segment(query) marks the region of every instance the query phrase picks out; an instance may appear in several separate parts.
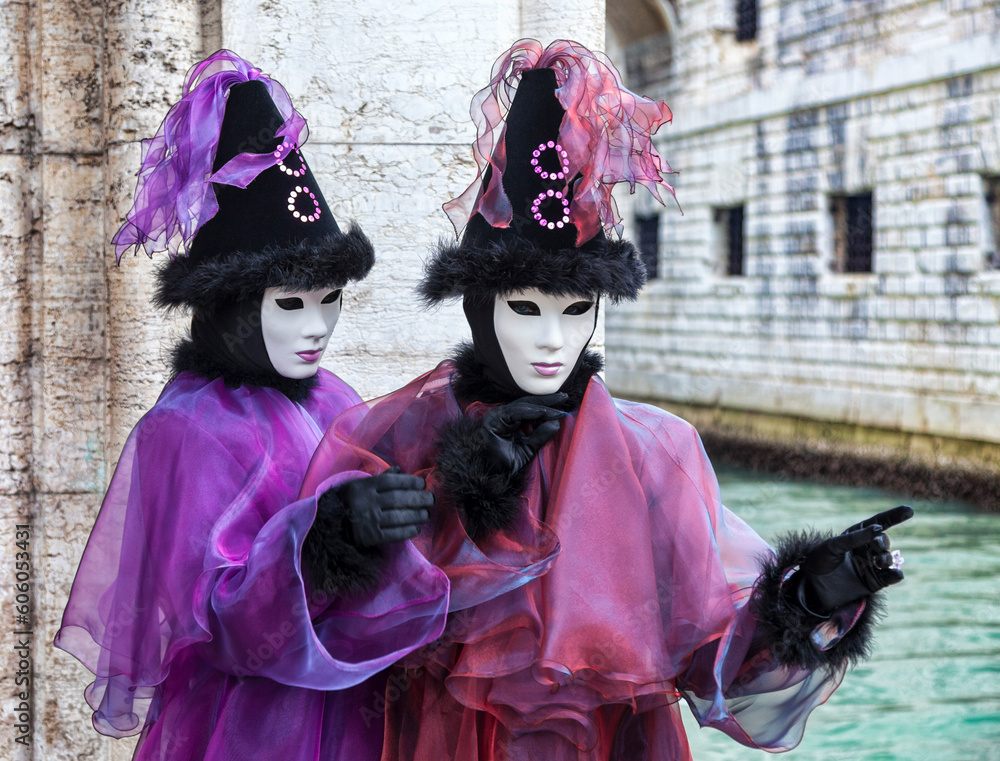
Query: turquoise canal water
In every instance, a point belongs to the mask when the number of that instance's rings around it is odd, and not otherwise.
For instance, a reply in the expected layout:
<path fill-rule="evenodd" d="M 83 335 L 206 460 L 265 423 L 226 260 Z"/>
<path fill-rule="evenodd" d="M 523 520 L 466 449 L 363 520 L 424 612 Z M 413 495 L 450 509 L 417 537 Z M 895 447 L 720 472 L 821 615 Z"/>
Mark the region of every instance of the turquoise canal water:
<path fill-rule="evenodd" d="M 881 491 L 777 480 L 773 477 L 732 470 L 718 471 L 724 502 L 768 540 L 792 528 L 808 525 L 838 533 L 855 522 L 900 503 L 911 504 L 917 513 L 912 520 L 891 530 L 893 548 L 904 551 L 906 580 L 887 591 L 888 615 L 879 629 L 872 659 L 850 672 L 831 699 L 812 714 L 802 744 L 791 752 L 777 756 L 742 747 L 715 730 L 701 729 L 692 721 L 686 722 L 695 761 L 762 761 L 767 758 L 808 759 L 818 761 L 1000 761 L 1000 515 L 982 513 L 961 504 L 907 500 Z"/>

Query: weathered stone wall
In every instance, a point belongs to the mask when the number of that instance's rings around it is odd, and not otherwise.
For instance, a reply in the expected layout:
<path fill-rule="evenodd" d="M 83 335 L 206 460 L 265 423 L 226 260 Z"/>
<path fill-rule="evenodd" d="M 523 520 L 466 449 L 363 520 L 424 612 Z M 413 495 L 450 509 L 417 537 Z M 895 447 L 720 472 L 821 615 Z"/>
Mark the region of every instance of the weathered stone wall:
<path fill-rule="evenodd" d="M 13 758 L 30 758 L 30 752 L 14 743 L 14 725 L 23 709 L 20 694 L 34 676 L 29 661 L 14 649 L 21 636 L 11 632 L 31 629 L 30 607 L 25 596 L 19 613 L 16 607 L 17 561 L 30 564 L 36 556 L 33 537 L 25 555 L 19 556 L 17 525 L 33 526 L 35 507 L 31 474 L 31 459 L 35 431 L 31 405 L 37 378 L 33 332 L 39 306 L 34 296 L 39 266 L 40 236 L 38 221 L 41 210 L 41 167 L 33 150 L 35 117 L 31 105 L 33 74 L 28 49 L 33 40 L 30 9 L 23 3 L 0 6 L 0 302 L 7 307 L 6 329 L 0 332 L 0 511 L 3 571 L 0 598 L 2 624 L 0 644 L 0 702 L 5 728 L 4 746 Z M 33 639 L 31 656 L 37 652 L 37 639 Z M 34 702 L 29 697 L 24 706 L 30 709 Z"/>
<path fill-rule="evenodd" d="M 17 15 L 6 28 L 11 70 L 3 77 L 20 91 L 4 103 L 22 109 L 4 118 L 1 160 L 19 167 L 2 178 L 8 208 L 4 208 L 4 295 L 16 314 L 4 336 L 3 391 L 3 445 L 11 447 L 2 490 L 4 564 L 15 562 L 15 524 L 29 524 L 33 584 L 29 593 L 33 614 L 30 627 L 31 681 L 14 692 L 3 682 L 4 717 L 15 714 L 9 696 L 25 690 L 33 727 L 30 746 L 7 744 L 20 759 L 110 757 L 111 746 L 93 732 L 81 696 L 87 673 L 73 658 L 51 647 L 72 578 L 122 441 L 137 417 L 153 402 L 166 374 L 160 349 L 165 321 L 147 310 L 149 274 L 115 268 L 107 243 L 133 191 L 139 138 L 152 133 L 178 89 L 180 73 L 199 52 L 200 26 L 197 4 L 112 3 L 98 2 L 4 3 L 4 13 Z M 3 605 L 5 636 L 16 607 Z M 130 743 L 118 743 L 116 755 L 128 757 Z M 2 678 L 16 677 L 17 670 L 5 667 Z M 4 569 L 4 580 L 12 578 L 14 567 Z M 2 648 L 5 662 L 13 647 Z"/>
<path fill-rule="evenodd" d="M 146 0 L 0 0 L 0 300 L 9 310 L 0 338 L 0 556 L 0 705 L 5 731 L 2 756 L 16 760 L 128 759 L 135 741 L 113 742 L 94 733 L 82 696 L 89 672 L 75 660 L 51 646 L 77 564 L 125 438 L 140 415 L 152 405 L 166 378 L 169 349 L 185 320 L 149 310 L 154 265 L 140 256 L 115 266 L 108 242 L 132 199 L 141 139 L 151 136 L 180 91 L 185 70 L 222 45 L 231 48 L 283 82 L 309 121 L 312 137 L 305 150 L 339 220 L 356 219 L 373 239 L 381 259 L 370 279 L 347 294 L 347 308 L 325 364 L 346 377 L 365 396 L 387 391 L 433 365 L 466 332 L 458 308 L 428 314 L 418 311 L 411 293 L 427 249 L 437 238 L 454 234 L 439 207 L 472 181 L 472 127 L 466 111 L 473 92 L 486 82 L 493 59 L 519 36 L 569 36 L 599 48 L 603 35 L 604 4 L 593 0 L 535 3 L 523 12 L 517 0 L 400 3 L 392 11 L 358 0 L 294 3 L 206 0 L 159 3 Z M 30 562 L 29 613 L 17 621 L 16 562 Z M 21 684 L 15 631 L 30 631 L 30 683 Z M 32 728 L 29 745 L 12 743 L 23 689 Z M 27 525 L 29 561 L 17 558 L 20 525 Z"/>
<path fill-rule="evenodd" d="M 1000 16 L 995 3 L 793 1 L 762 2 L 757 42 L 735 44 L 730 2 L 680 2 L 674 77 L 664 95 L 674 112 L 674 124 L 663 129 L 662 151 L 681 174 L 675 178 L 683 216 L 667 209 L 662 221 L 659 278 L 649 284 L 639 302 L 609 312 L 609 382 L 620 394 L 678 402 L 692 408 L 752 411 L 918 435 L 932 456 L 944 439 L 1000 443 L 1000 274 L 987 256 L 992 250 L 983 194 L 983 175 L 1000 174 Z M 840 274 L 833 271 L 829 193 L 874 191 L 874 274 Z M 745 203 L 745 276 L 725 276 L 725 256 L 714 239 L 712 207 Z"/>

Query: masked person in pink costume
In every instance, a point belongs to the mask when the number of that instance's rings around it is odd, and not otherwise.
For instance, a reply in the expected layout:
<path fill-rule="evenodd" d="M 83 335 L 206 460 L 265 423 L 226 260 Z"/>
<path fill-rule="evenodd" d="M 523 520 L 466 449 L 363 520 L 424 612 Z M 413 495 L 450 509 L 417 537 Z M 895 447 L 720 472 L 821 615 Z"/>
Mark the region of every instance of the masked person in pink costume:
<path fill-rule="evenodd" d="M 671 116 L 667 107 L 626 91 L 610 62 L 573 42 L 559 41 L 546 48 L 523 39 L 497 61 L 491 83 L 473 101 L 481 175 L 463 196 L 446 206 L 464 232 L 458 245 L 442 245 L 433 255 L 419 290 L 427 303 L 462 296 L 473 343 L 396 393 L 343 413 L 323 440 L 309 468 L 303 492 L 308 497 L 330 473 L 377 473 L 392 465 L 424 478 L 437 496 L 430 522 L 412 542 L 449 576 L 451 619 L 440 641 L 402 660 L 389 677 L 386 693 L 365 711 L 373 725 L 386 711 L 384 761 L 641 761 L 690 759 L 677 704 L 684 697 L 702 724 L 718 728 L 744 744 L 778 752 L 799 743 L 807 716 L 837 688 L 849 663 L 865 653 L 879 589 L 903 578 L 882 530 L 910 516 L 909 507 L 892 509 L 834 538 L 796 534 L 775 551 L 722 505 L 711 465 L 692 426 L 660 409 L 612 398 L 597 374 L 601 357 L 584 350 L 594 331 L 600 299 L 634 299 L 644 282 L 645 271 L 632 244 L 607 236 L 616 221 L 610 186 L 620 181 L 667 188 L 650 135 Z"/>
<path fill-rule="evenodd" d="M 366 276 L 374 261 L 372 246 L 358 227 L 340 230 L 300 150 L 308 129 L 281 86 L 229 51 L 220 51 L 188 72 L 182 100 L 171 109 L 156 136 L 145 142 L 134 207 L 114 239 L 119 256 L 133 246 L 172 254 L 158 274 L 156 303 L 165 308 L 189 307 L 193 312 L 190 334 L 174 350 L 174 376 L 128 438 L 77 573 L 56 644 L 81 660 L 97 677 L 85 692 L 97 731 L 114 737 L 141 734 L 134 758 L 182 761 L 377 759 L 382 747 L 381 728 L 361 724 L 360 699 L 384 687 L 384 667 L 438 637 L 446 621 L 447 579 L 405 540 L 415 534 L 433 500 L 419 477 L 392 473 L 345 482 L 336 478 L 309 500 L 297 497 L 306 466 L 324 431 L 338 413 L 361 400 L 346 383 L 318 366 L 341 311 L 343 286 Z"/>

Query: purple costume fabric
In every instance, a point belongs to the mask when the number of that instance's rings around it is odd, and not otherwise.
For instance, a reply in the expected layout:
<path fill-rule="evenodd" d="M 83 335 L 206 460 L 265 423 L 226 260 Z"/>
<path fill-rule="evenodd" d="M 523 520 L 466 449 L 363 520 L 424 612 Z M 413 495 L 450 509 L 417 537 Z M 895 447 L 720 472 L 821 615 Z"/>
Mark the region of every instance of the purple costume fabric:
<path fill-rule="evenodd" d="M 187 372 L 175 377 L 129 437 L 80 565 L 55 645 L 77 656 L 97 677 L 85 692 L 97 731 L 117 737 L 142 733 L 135 759 L 282 759 L 288 761 L 377 758 L 382 746 L 381 725 L 366 726 L 359 706 L 385 687 L 380 670 L 440 635 L 448 603 L 448 580 L 407 542 L 388 547 L 381 585 L 369 595 L 330 597 L 314 589 L 301 572 L 301 547 L 317 513 L 316 498 L 297 500 L 303 474 L 323 432 L 338 412 L 361 400 L 336 376 L 320 369 L 319 382 L 306 401 L 297 405 L 272 388 L 245 386 L 233 389 Z"/>

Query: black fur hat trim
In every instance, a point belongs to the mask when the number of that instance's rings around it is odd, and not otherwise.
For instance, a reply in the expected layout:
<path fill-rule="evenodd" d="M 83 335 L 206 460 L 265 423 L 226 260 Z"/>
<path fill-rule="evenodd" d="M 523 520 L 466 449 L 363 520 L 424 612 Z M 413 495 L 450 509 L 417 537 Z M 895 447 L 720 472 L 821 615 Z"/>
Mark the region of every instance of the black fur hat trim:
<path fill-rule="evenodd" d="M 456 365 L 456 372 L 452 380 L 452 387 L 456 397 L 461 401 L 467 403 L 477 401 L 489 404 L 502 404 L 514 401 L 526 394 L 522 392 L 512 394 L 492 384 L 485 375 L 483 366 L 476 361 L 474 348 L 471 343 L 464 343 L 459 345 L 453 358 Z M 566 401 L 554 407 L 569 412 L 578 408 L 592 376 L 603 369 L 603 358 L 596 352 L 587 350 L 582 356 L 579 367 L 561 390 L 568 395 Z"/>
<path fill-rule="evenodd" d="M 347 233 L 341 231 L 316 239 L 310 239 L 289 245 L 271 245 L 256 251 L 231 251 L 196 260 L 190 257 L 178 256 L 160 269 L 157 274 L 157 289 L 153 300 L 158 307 L 173 308 L 184 306 L 206 308 L 259 296 L 269 287 L 280 287 L 296 291 L 302 291 L 343 284 L 350 280 L 363 280 L 374 264 L 374 250 L 370 241 L 357 225 L 352 223 Z"/>
<path fill-rule="evenodd" d="M 473 540 L 510 526 L 517 514 L 521 496 L 527 483 L 528 467 L 515 472 L 498 471 L 488 455 L 480 433 L 482 426 L 481 421 L 462 417 L 453 421 L 438 431 L 437 450 L 437 466 L 443 478 L 444 489 L 464 515 L 466 531 Z"/>
<path fill-rule="evenodd" d="M 635 300 L 646 279 L 646 269 L 635 246 L 628 240 L 613 241 L 600 235 L 582 247 L 553 250 L 540 247 L 513 232 L 474 246 L 441 243 L 426 266 L 424 277 L 418 287 L 418 293 L 426 304 L 430 305 L 451 297 L 468 296 L 486 301 L 503 294 L 533 288 L 554 296 L 581 294 L 607 297 L 614 301 Z"/>
<path fill-rule="evenodd" d="M 750 602 L 757 621 L 757 630 L 779 663 L 810 669 L 822 667 L 835 671 L 846 662 L 852 666 L 869 656 L 874 635 L 873 629 L 883 615 L 882 594 L 869 595 L 865 600 L 865 605 L 857 620 L 840 641 L 828 650 L 820 650 L 812 642 L 811 633 L 823 621 L 801 609 L 793 600 L 784 578 L 789 569 L 799 566 L 810 550 L 829 537 L 814 533 L 793 533 L 778 539 L 776 556 L 767 557 Z"/>
<path fill-rule="evenodd" d="M 385 556 L 378 548 L 359 549 L 346 538 L 347 508 L 337 495 L 336 490 L 332 489 L 319 496 L 316 518 L 303 544 L 302 565 L 315 587 L 330 595 L 353 595 L 371 591 L 379 583 Z"/>

